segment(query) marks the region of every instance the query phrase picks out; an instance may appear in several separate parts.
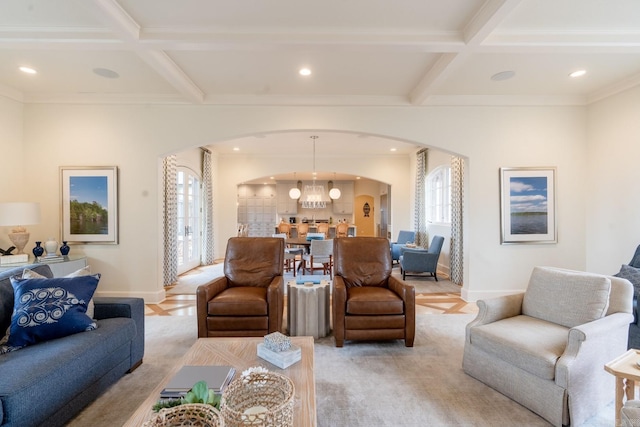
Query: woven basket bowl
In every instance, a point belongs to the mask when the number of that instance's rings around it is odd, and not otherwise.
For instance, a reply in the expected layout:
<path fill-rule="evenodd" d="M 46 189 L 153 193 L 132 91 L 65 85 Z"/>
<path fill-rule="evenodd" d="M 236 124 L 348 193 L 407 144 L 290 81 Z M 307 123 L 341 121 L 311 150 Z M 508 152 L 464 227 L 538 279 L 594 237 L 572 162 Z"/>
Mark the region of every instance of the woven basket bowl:
<path fill-rule="evenodd" d="M 248 376 L 235 379 L 223 393 L 221 403 L 221 413 L 226 427 L 255 426 L 276 426 L 293 427 L 293 412 L 295 388 L 293 383 L 288 377 L 271 372 L 264 373 L 252 373 Z M 252 416 L 252 408 L 261 407 L 262 411 Z"/>
<path fill-rule="evenodd" d="M 174 407 L 162 409 L 158 414 L 144 424 L 144 427 L 166 427 L 170 426 L 175 427 L 190 426 L 197 427 L 225 427 L 219 411 L 212 406 L 207 404 L 185 404 Z"/>

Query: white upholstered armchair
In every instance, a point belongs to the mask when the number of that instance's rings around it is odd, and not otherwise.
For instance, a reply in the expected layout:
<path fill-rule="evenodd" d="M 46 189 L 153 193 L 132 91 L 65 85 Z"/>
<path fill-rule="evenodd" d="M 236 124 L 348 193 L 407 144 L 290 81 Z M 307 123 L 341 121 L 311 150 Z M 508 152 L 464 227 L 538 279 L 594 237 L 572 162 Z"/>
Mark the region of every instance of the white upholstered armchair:
<path fill-rule="evenodd" d="M 579 426 L 613 400 L 615 387 L 614 378 L 604 370 L 603 365 L 626 351 L 628 325 L 633 320 L 632 311 L 633 286 L 626 279 L 546 267 L 536 267 L 533 271 L 526 292 L 487 300 L 478 301 L 479 312 L 475 320 L 467 325 L 463 364 L 465 372 L 538 414 L 556 426 L 566 425 Z"/>

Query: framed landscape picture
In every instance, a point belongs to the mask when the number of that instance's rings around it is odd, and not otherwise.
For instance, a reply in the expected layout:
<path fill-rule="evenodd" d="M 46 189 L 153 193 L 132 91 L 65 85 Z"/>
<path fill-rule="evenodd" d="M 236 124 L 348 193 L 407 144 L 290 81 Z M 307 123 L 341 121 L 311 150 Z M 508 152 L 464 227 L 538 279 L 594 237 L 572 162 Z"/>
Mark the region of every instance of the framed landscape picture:
<path fill-rule="evenodd" d="M 500 168 L 501 225 L 501 244 L 524 243 L 557 243 L 555 212 L 555 167 L 530 167 L 528 168 Z"/>
<path fill-rule="evenodd" d="M 71 243 L 85 243 L 118 244 L 118 169 L 114 165 L 106 167 L 60 167 L 61 185 L 61 220 L 62 240 Z"/>

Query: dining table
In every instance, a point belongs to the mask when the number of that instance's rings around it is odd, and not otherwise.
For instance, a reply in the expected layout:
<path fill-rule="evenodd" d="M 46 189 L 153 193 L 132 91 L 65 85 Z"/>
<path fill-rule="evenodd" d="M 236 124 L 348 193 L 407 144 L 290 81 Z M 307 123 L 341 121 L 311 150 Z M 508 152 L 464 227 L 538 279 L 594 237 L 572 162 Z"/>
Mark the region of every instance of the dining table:
<path fill-rule="evenodd" d="M 293 238 L 289 238 L 285 239 L 285 242 L 287 246 L 303 246 L 307 252 L 311 245 L 311 240 L 307 240 L 307 238 L 305 237 L 297 237 Z"/>

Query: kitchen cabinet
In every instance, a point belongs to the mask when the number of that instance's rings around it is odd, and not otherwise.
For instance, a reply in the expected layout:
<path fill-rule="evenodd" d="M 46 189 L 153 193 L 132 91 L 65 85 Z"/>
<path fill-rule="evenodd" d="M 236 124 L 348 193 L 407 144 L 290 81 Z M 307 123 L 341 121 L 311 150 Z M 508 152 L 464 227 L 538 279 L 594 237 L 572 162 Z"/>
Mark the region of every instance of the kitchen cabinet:
<path fill-rule="evenodd" d="M 274 186 L 270 185 L 242 185 L 238 187 L 238 222 L 242 224 L 246 224 L 248 229 L 248 235 L 252 237 L 266 237 L 272 234 L 271 228 L 273 223 L 277 217 L 276 211 L 277 205 Z"/>
<path fill-rule="evenodd" d="M 350 215 L 353 213 L 354 205 L 354 183 L 349 181 L 340 182 L 334 183 L 334 187 L 340 189 L 341 193 L 341 198 L 332 201 L 334 215 L 335 214 L 346 214 Z"/>
<path fill-rule="evenodd" d="M 280 184 L 276 184 L 277 213 L 280 215 L 282 214 L 287 215 L 297 214 L 298 200 L 292 199 L 289 196 L 289 191 L 295 183 L 284 183 Z"/>

